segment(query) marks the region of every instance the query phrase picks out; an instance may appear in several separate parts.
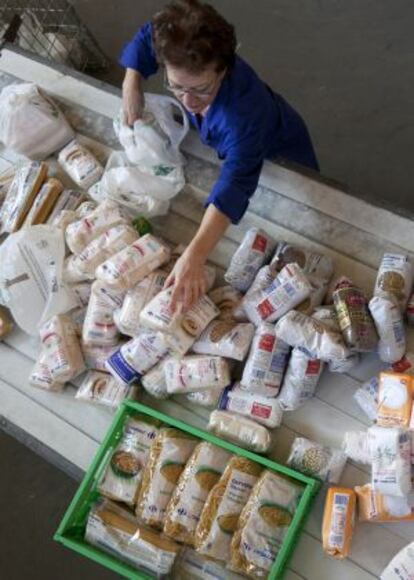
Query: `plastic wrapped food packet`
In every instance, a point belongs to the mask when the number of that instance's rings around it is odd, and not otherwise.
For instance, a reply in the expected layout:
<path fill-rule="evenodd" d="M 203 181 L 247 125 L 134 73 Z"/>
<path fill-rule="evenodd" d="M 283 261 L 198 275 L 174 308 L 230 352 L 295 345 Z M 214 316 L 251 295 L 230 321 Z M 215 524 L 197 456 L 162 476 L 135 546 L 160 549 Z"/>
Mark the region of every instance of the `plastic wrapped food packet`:
<path fill-rule="evenodd" d="M 88 543 L 135 568 L 147 573 L 154 574 L 156 578 L 164 577 L 171 572 L 175 559 L 180 549 L 179 545 L 155 532 L 138 524 L 136 520 L 130 512 L 107 500 L 100 500 L 93 505 L 88 517 L 86 528 L 85 538 Z"/>
<path fill-rule="evenodd" d="M 414 292 L 410 297 L 407 305 L 405 313 L 408 325 L 410 326 L 414 326 Z"/>
<path fill-rule="evenodd" d="M 222 388 L 230 384 L 231 378 L 229 364 L 225 359 L 218 356 L 211 356 L 194 355 L 181 358 L 182 359 L 171 358 L 165 361 L 164 368 L 168 394 L 186 394 L 190 392 Z"/>
<path fill-rule="evenodd" d="M 412 290 L 414 273 L 413 266 L 408 255 L 402 254 L 384 253 L 378 272 L 374 290 L 374 295 L 380 295 L 385 292 L 393 294 L 399 303 L 402 311 L 404 311 Z"/>
<path fill-rule="evenodd" d="M 327 284 L 332 276 L 334 267 L 332 259 L 326 256 L 312 252 L 304 248 L 291 245 L 286 242 L 280 242 L 277 246 L 275 253 L 271 261 L 270 266 L 272 269 L 279 272 L 288 264 L 295 263 L 302 269 L 305 274 L 313 276 L 322 280 Z"/>
<path fill-rule="evenodd" d="M 35 198 L 31 207 L 26 217 L 22 227 L 27 227 L 40 224 L 45 223 L 59 195 L 63 191 L 63 186 L 61 182 L 53 177 L 44 182 Z"/>
<path fill-rule="evenodd" d="M 135 242 L 122 250 L 101 264 L 96 270 L 96 277 L 111 286 L 126 291 L 130 289 L 152 272 L 167 262 L 169 258 L 169 249 L 164 243 L 150 234 L 147 234 Z"/>
<path fill-rule="evenodd" d="M 165 520 L 167 506 L 181 474 L 197 443 L 196 439 L 179 430 L 171 428 L 162 428 L 151 447 L 149 457 L 146 463 L 142 478 L 141 487 L 137 501 L 136 514 L 139 520 L 158 529 L 162 529 Z"/>
<path fill-rule="evenodd" d="M 230 547 L 232 536 L 236 530 L 239 517 L 243 507 L 246 503 L 255 484 L 262 470 L 260 465 L 244 457 L 234 456 L 229 462 L 222 476 L 216 485 L 212 488 L 204 505 L 195 533 L 195 547 L 199 553 L 216 560 L 227 562 L 230 560 Z"/>
<path fill-rule="evenodd" d="M 53 382 L 58 382 L 63 383 L 72 379 L 83 372 L 85 368 L 82 353 L 74 324 L 67 315 L 56 315 L 49 319 L 40 329 L 40 339 Z"/>
<path fill-rule="evenodd" d="M 333 278 L 328 286 L 327 292 L 325 298 L 325 305 L 333 305 L 333 293 L 340 288 L 345 287 L 354 286 L 354 284 L 350 278 L 344 275 L 337 277 Z"/>
<path fill-rule="evenodd" d="M 385 495 L 390 495 L 402 497 L 407 496 L 412 487 L 411 482 L 411 462 L 410 458 L 411 446 L 411 439 L 408 431 L 402 429 L 389 427 L 381 427 L 376 425 L 368 428 L 369 445 L 372 467 L 372 486 L 375 491 L 379 491 Z"/>
<path fill-rule="evenodd" d="M 56 392 L 61 392 L 65 385 L 62 383 L 54 381 L 47 363 L 47 358 L 44 353 L 40 353 L 40 354 L 31 373 L 29 378 L 29 382 L 32 386 L 46 390 Z"/>
<path fill-rule="evenodd" d="M 125 292 L 110 288 L 98 280 L 92 284 L 91 294 L 84 323 L 82 338 L 84 343 L 103 346 L 116 344 L 119 339 L 119 331 L 115 324 L 113 316 L 116 309 L 121 307 Z"/>
<path fill-rule="evenodd" d="M 134 242 L 138 237 L 134 229 L 126 224 L 119 224 L 110 228 L 90 242 L 82 251 L 81 253 L 73 257 L 73 262 L 76 269 L 80 272 L 84 273 L 88 278 L 95 279 L 95 271 L 98 266 L 113 255 L 122 250 Z"/>
<path fill-rule="evenodd" d="M 60 229 L 65 232 L 69 224 L 75 223 L 79 219 L 75 211 L 71 210 L 63 210 L 49 223 L 54 227 Z"/>
<path fill-rule="evenodd" d="M 58 198 L 46 222 L 51 225 L 55 225 L 55 221 L 60 215 L 62 211 L 71 211 L 75 212 L 80 203 L 84 200 L 85 194 L 79 191 L 70 189 L 64 189 Z"/>
<path fill-rule="evenodd" d="M 234 318 L 239 321 L 244 321 L 248 320 L 243 304 L 249 301 L 251 296 L 255 294 L 257 291 L 265 289 L 269 287 L 272 283 L 277 275 L 277 272 L 271 269 L 269 265 L 266 265 L 259 269 L 254 280 L 252 284 L 245 294 L 242 300 L 239 304 L 234 310 Z"/>
<path fill-rule="evenodd" d="M 324 324 L 312 317 L 308 316 L 296 311 L 290 311 L 277 322 L 275 330 L 277 336 L 288 344 L 293 347 L 300 347 L 308 351 L 315 358 L 327 362 L 331 360 L 343 360 L 348 356 L 349 351 L 344 344 L 341 335 L 332 331 Z"/>
<path fill-rule="evenodd" d="M 287 461 L 287 465 L 303 473 L 327 482 L 335 484 L 338 483 L 346 463 L 346 456 L 342 451 L 336 450 L 319 444 L 305 438 L 297 437 L 294 441 L 291 448 L 289 457 Z"/>
<path fill-rule="evenodd" d="M 107 360 L 106 365 L 107 371 L 111 373 L 117 380 L 127 385 L 136 382 L 148 371 L 164 358 L 168 354 L 169 349 L 164 337 L 161 333 L 151 331 L 143 333 L 127 342 Z"/>
<path fill-rule="evenodd" d="M 382 372 L 379 378 L 377 424 L 384 427 L 398 427 L 409 428 L 410 420 L 413 404 L 414 384 L 412 376 L 405 374 Z"/>
<path fill-rule="evenodd" d="M 200 354 L 219 355 L 232 359 L 243 361 L 246 357 L 256 329 L 252 323 L 239 323 L 229 320 L 213 320 L 201 334 L 192 346 L 192 350 L 196 353 Z"/>
<path fill-rule="evenodd" d="M 327 290 L 327 286 L 326 282 L 313 276 L 308 275 L 308 280 L 312 287 L 312 289 L 308 297 L 295 308 L 297 310 L 304 313 L 309 315 L 313 314 L 316 308 L 320 306 L 323 302 Z"/>
<path fill-rule="evenodd" d="M 73 285 L 82 283 L 87 282 L 91 282 L 90 278 L 83 272 L 82 272 L 77 268 L 74 255 L 69 255 L 64 261 L 62 274 L 63 280 L 66 284 Z"/>
<path fill-rule="evenodd" d="M 216 485 L 231 457 L 230 453 L 208 442 L 202 442 L 195 448 L 180 477 L 167 507 L 164 528 L 164 533 L 175 540 L 191 546 L 194 546 L 194 535 L 204 504 L 211 489 Z"/>
<path fill-rule="evenodd" d="M 186 547 L 182 548 L 175 562 L 172 575 L 173 580 L 245 580 L 246 577 L 230 571 L 223 562 L 214 561 L 199 554 L 191 548 Z"/>
<path fill-rule="evenodd" d="M 259 424 L 255 421 L 228 411 L 215 410 L 211 413 L 208 425 L 208 429 L 216 435 L 232 442 L 240 446 L 259 453 L 266 453 L 269 449 L 271 442 L 271 437 L 269 432 L 264 426 Z"/>
<path fill-rule="evenodd" d="M 271 568 L 286 535 L 304 489 L 303 487 L 267 469 L 254 486 L 251 494 L 239 517 L 237 529 L 233 536 L 231 543 L 231 557 L 230 568 L 255 578 L 267 578 Z"/>
<path fill-rule="evenodd" d="M 229 266 L 224 276 L 225 280 L 233 287 L 242 292 L 246 292 L 251 285 L 257 272 L 260 268 L 269 258 L 274 248 L 274 242 L 266 233 L 259 229 L 255 228 L 251 228 L 246 233 L 241 243 L 232 258 Z"/>
<path fill-rule="evenodd" d="M 82 282 L 71 286 L 71 290 L 75 295 L 78 301 L 80 307 L 87 307 L 89 302 L 92 288 L 91 282 L 87 282 Z"/>
<path fill-rule="evenodd" d="M 86 368 L 99 371 L 106 372 L 106 365 L 105 367 L 106 360 L 120 348 L 120 342 L 112 345 L 95 345 L 82 342 L 81 346 L 84 358 Z"/>
<path fill-rule="evenodd" d="M 75 398 L 81 400 L 114 408 L 119 406 L 128 394 L 128 387 L 116 380 L 112 376 L 105 372 L 95 371 L 89 371 L 85 376 L 76 393 Z"/>
<path fill-rule="evenodd" d="M 13 330 L 14 326 L 12 319 L 7 309 L 4 307 L 0 305 L 0 341 L 4 338 Z"/>
<path fill-rule="evenodd" d="M 231 286 L 227 285 L 228 286 L 221 286 L 210 291 L 208 295 L 220 311 L 218 318 L 221 320 L 230 320 L 234 319 L 234 313 L 243 298 L 243 294 Z"/>
<path fill-rule="evenodd" d="M 367 465 L 371 465 L 371 458 L 369 446 L 369 439 L 366 431 L 350 431 L 345 433 L 342 445 L 342 448 L 346 456 L 350 459 L 356 462 Z"/>
<path fill-rule="evenodd" d="M 104 171 L 103 167 L 88 149 L 77 141 L 73 140 L 61 150 L 58 156 L 58 162 L 76 184 L 83 189 L 87 189 L 100 179 Z"/>
<path fill-rule="evenodd" d="M 168 274 L 160 269 L 150 274 L 127 292 L 121 308 L 117 317 L 116 322 L 122 333 L 130 336 L 134 336 L 139 332 L 141 325 L 140 318 L 140 314 L 145 305 L 151 301 L 163 288 Z"/>
<path fill-rule="evenodd" d="M 378 341 L 378 337 L 373 320 L 369 311 L 366 297 L 360 289 L 353 286 L 347 286 L 336 290 L 333 294 L 333 298 L 339 324 L 345 343 L 350 350 L 356 352 L 370 352 L 376 348 Z"/>
<path fill-rule="evenodd" d="M 167 399 L 169 395 L 167 391 L 167 387 L 165 378 L 164 365 L 165 361 L 163 360 L 158 363 L 150 370 L 142 376 L 141 381 L 142 386 L 149 394 L 158 399 Z"/>
<path fill-rule="evenodd" d="M 67 314 L 75 325 L 76 333 L 79 338 L 82 338 L 83 327 L 86 315 L 87 309 L 86 307 L 77 307 L 67 312 Z"/>
<path fill-rule="evenodd" d="M 243 373 L 241 381 L 241 387 L 249 391 L 262 394 L 269 397 L 275 397 L 279 392 L 285 370 L 288 363 L 290 348 L 284 341 L 276 337 L 274 325 L 263 323 L 257 328 Z"/>
<path fill-rule="evenodd" d="M 358 500 L 358 509 L 359 521 L 366 522 L 376 522 L 381 523 L 407 521 L 414 521 L 414 506 L 410 505 L 406 497 L 387 496 L 373 489 L 371 484 L 367 484 L 363 486 L 356 486 L 355 490 Z"/>
<path fill-rule="evenodd" d="M 75 254 L 80 254 L 88 244 L 110 228 L 120 224 L 126 224 L 127 222 L 121 209 L 115 202 L 109 200 L 105 200 L 86 216 L 68 225 L 66 229 L 66 242 L 71 251 Z"/>
<path fill-rule="evenodd" d="M 394 295 L 388 293 L 387 295 L 375 296 L 369 301 L 369 309 L 374 322 L 379 337 L 378 348 L 378 353 L 381 360 L 388 363 L 393 363 L 401 359 L 405 352 L 406 348 L 406 341 L 404 324 L 402 315 L 399 304 Z"/>
<path fill-rule="evenodd" d="M 135 506 L 144 467 L 148 457 L 151 444 L 158 434 L 158 423 L 147 416 L 129 418 L 124 425 L 121 439 L 111 454 L 106 467 L 99 482 L 98 489 L 100 493 L 111 499 L 124 502 L 130 506 Z"/>
<path fill-rule="evenodd" d="M 92 200 L 88 200 L 90 199 L 84 201 L 77 207 L 76 212 L 78 219 L 82 219 L 85 217 L 87 217 L 98 208 L 98 204 Z M 107 205 L 106 201 L 110 201 L 108 200 L 104 200 L 104 205 Z"/>
<path fill-rule="evenodd" d="M 215 408 L 218 404 L 223 392 L 223 388 L 214 388 L 203 391 L 188 393 L 186 396 L 187 400 L 194 404 L 204 407 L 211 408 Z"/>
<path fill-rule="evenodd" d="M 247 417 L 271 429 L 280 426 L 282 420 L 283 412 L 278 399 L 268 397 L 256 393 L 252 393 L 242 389 L 236 383 L 224 389 L 217 408 L 221 410 L 233 412 Z"/>
<path fill-rule="evenodd" d="M 248 298 L 244 298 L 242 302 L 245 311 L 249 319 L 257 325 L 263 322 L 274 322 L 280 318 L 290 310 L 296 307 L 311 294 L 313 287 L 297 264 L 290 264 L 282 269 L 269 287 L 252 293 Z"/>
<path fill-rule="evenodd" d="M 15 176 L 17 169 L 16 165 L 9 165 L 5 170 L 1 171 L 0 176 L 0 208 L 4 200 L 8 190 Z"/>
<path fill-rule="evenodd" d="M 324 367 L 324 363 L 316 358 L 312 357 L 309 352 L 299 347 L 295 347 L 292 351 L 282 385 L 281 391 L 277 400 L 282 409 L 292 411 L 297 409 L 307 401 L 313 397 Z"/>
<path fill-rule="evenodd" d="M 414 574 L 414 542 L 412 542 L 399 551 L 389 563 L 382 573 L 380 577 L 381 580 L 411 580 Z"/>
<path fill-rule="evenodd" d="M 339 487 L 333 487 L 327 490 L 322 527 L 322 542 L 324 552 L 331 556 L 340 559 L 347 557 L 349 552 L 352 538 L 355 518 L 356 496 L 355 492 L 351 489 Z"/>

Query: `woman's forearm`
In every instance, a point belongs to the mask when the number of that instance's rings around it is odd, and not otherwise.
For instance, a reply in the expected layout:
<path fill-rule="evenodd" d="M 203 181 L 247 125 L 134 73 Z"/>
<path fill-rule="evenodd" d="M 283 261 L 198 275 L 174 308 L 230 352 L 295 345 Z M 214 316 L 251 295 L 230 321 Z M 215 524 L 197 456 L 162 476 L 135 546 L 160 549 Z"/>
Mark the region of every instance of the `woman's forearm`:
<path fill-rule="evenodd" d="M 188 247 L 188 252 L 204 263 L 223 235 L 230 223 L 230 219 L 224 214 L 217 209 L 214 205 L 210 204 L 206 210 L 198 230 Z"/>

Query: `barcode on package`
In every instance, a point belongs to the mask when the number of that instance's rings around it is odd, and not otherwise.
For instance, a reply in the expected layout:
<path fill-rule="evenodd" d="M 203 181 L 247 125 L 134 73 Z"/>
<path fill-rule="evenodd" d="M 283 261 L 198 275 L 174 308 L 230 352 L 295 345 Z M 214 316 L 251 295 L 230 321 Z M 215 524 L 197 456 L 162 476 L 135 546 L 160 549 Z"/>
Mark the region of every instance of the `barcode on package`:
<path fill-rule="evenodd" d="M 344 535 L 346 516 L 347 509 L 349 501 L 349 496 L 346 494 L 335 493 L 334 497 L 331 520 L 331 524 L 329 536 L 329 545 L 332 547 L 342 548 L 344 541 Z"/>

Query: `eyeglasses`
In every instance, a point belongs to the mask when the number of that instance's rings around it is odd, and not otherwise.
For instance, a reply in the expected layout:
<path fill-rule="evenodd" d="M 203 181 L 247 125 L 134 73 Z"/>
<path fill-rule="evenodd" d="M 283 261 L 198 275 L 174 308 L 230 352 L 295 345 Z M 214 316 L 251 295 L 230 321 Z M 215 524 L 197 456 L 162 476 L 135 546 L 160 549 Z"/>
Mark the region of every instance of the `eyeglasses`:
<path fill-rule="evenodd" d="M 217 82 L 218 76 L 209 86 L 213 85 L 211 89 L 201 90 L 191 89 L 186 89 L 182 87 L 173 86 L 169 83 L 168 78 L 166 72 L 164 72 L 164 88 L 178 97 L 182 97 L 186 94 L 191 95 L 202 100 L 207 99 L 214 94 L 215 88 Z"/>

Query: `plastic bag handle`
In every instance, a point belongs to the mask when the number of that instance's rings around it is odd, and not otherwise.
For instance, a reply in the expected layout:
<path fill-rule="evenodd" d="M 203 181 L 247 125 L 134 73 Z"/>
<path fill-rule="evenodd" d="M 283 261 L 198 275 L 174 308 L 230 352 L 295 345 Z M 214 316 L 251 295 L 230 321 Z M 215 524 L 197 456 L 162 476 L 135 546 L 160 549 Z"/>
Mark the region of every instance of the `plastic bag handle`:
<path fill-rule="evenodd" d="M 184 108 L 177 100 L 169 96 L 150 93 L 145 93 L 145 107 L 154 114 L 162 129 L 168 136 L 173 147 L 178 149 L 189 130 L 189 122 L 188 117 Z M 174 117 L 174 108 L 178 109 L 182 115 L 183 124 L 178 123 Z"/>

